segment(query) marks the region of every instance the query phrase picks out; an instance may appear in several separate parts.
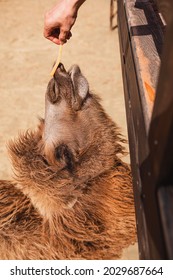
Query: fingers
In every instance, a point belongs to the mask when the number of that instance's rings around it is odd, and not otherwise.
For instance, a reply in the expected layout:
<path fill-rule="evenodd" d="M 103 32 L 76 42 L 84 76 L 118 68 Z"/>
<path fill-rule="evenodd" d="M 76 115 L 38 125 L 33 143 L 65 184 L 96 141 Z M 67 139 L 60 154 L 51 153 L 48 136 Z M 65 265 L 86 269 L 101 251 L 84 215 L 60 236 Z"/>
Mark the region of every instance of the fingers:
<path fill-rule="evenodd" d="M 57 27 L 55 28 L 45 28 L 44 31 L 44 37 L 48 39 L 54 43 L 59 45 L 62 44 L 66 43 L 68 39 L 69 40 L 72 36 L 72 33 L 68 30 L 64 30 L 63 28 Z"/>
<path fill-rule="evenodd" d="M 54 43 L 58 45 L 61 45 L 62 44 L 60 40 L 58 38 L 51 36 L 47 37 L 45 37 Z"/>
<path fill-rule="evenodd" d="M 67 41 L 68 40 L 72 37 L 72 34 L 70 30 L 67 37 Z"/>
<path fill-rule="evenodd" d="M 68 39 L 69 40 L 71 38 L 72 34 L 69 30 L 66 30 L 60 29 L 59 39 L 62 44 L 66 43 Z"/>

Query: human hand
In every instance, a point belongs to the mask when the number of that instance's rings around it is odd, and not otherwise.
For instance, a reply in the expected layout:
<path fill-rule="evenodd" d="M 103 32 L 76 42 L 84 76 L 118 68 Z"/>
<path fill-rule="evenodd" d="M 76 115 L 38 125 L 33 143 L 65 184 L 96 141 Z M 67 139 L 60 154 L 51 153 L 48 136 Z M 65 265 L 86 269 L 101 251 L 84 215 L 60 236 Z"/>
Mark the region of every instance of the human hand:
<path fill-rule="evenodd" d="M 75 22 L 77 17 L 77 13 L 78 9 L 80 6 L 84 1 L 76 0 L 59 0 L 59 1 L 56 6 L 54 6 L 51 10 L 46 13 L 44 23 L 44 35 L 45 37 L 53 42 L 58 45 L 66 43 L 69 38 L 73 35 L 70 31 Z"/>

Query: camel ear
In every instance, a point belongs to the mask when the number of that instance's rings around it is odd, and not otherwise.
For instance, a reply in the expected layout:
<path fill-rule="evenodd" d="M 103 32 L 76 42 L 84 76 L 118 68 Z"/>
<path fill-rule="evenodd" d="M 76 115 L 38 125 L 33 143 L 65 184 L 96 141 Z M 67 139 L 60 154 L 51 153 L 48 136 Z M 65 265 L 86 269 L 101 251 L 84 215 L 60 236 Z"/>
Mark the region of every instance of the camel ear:
<path fill-rule="evenodd" d="M 75 90 L 76 92 L 82 99 L 83 100 L 85 99 L 89 91 L 89 86 L 88 82 L 84 76 L 80 73 L 80 74 L 76 76 L 75 86 Z"/>
<path fill-rule="evenodd" d="M 74 66 L 72 69 L 72 80 L 75 93 L 75 97 L 81 101 L 82 102 L 86 97 L 89 91 L 89 85 L 87 80 L 83 75 L 81 72 L 79 67 L 78 66 Z"/>
<path fill-rule="evenodd" d="M 80 110 L 83 103 L 87 96 L 89 92 L 89 86 L 88 82 L 84 76 L 80 73 L 75 74 L 73 77 L 73 84 L 75 95 L 75 99 L 73 103 L 73 108 L 76 110 Z"/>
<path fill-rule="evenodd" d="M 56 160 L 63 164 L 64 168 L 66 168 L 69 172 L 73 172 L 75 163 L 73 154 L 70 149 L 69 149 L 67 145 L 63 144 L 62 144 L 56 148 L 55 151 L 55 156 Z"/>

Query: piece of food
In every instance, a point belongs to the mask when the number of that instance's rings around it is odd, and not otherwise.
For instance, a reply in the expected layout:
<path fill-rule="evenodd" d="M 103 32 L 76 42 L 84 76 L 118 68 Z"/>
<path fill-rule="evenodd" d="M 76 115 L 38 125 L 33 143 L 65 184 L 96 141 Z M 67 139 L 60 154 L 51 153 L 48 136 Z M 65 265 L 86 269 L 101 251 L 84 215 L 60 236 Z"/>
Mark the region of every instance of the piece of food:
<path fill-rule="evenodd" d="M 58 56 L 57 60 L 50 74 L 52 77 L 53 77 L 58 66 L 61 60 L 62 53 L 62 49 L 63 45 L 60 45 L 59 49 Z"/>

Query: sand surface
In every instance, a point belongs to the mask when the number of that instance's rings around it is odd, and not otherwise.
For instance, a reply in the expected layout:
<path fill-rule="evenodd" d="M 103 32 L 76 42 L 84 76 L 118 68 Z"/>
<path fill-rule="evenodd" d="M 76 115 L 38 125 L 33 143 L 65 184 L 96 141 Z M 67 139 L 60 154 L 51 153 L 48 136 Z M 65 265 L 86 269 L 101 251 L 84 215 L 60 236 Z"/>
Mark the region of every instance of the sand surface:
<path fill-rule="evenodd" d="M 44 117 L 44 96 L 47 85 L 50 78 L 49 74 L 53 63 L 57 59 L 58 47 L 43 37 L 43 20 L 45 11 L 51 8 L 57 2 L 52 0 L 22 0 L 0 0 L 0 103 L 0 175 L 2 179 L 10 179 L 12 174 L 11 167 L 6 147 L 8 140 L 17 136 L 18 132 L 30 128 L 34 128 L 37 123 L 37 117 L 40 116 Z M 122 79 L 118 37 L 118 32 L 116 28 L 113 32 L 109 30 L 109 23 L 110 1 L 104 0 L 87 0 L 80 9 L 76 23 L 72 30 L 73 36 L 69 42 L 63 48 L 62 61 L 67 69 L 73 64 L 79 64 L 82 71 L 89 81 L 91 90 L 102 98 L 102 103 L 107 112 L 112 118 L 121 128 L 122 133 L 127 137 L 125 110 Z M 137 245 L 126 249 L 123 255 L 123 259 L 138 259 Z M 125 161 L 130 161 L 127 156 Z"/>

